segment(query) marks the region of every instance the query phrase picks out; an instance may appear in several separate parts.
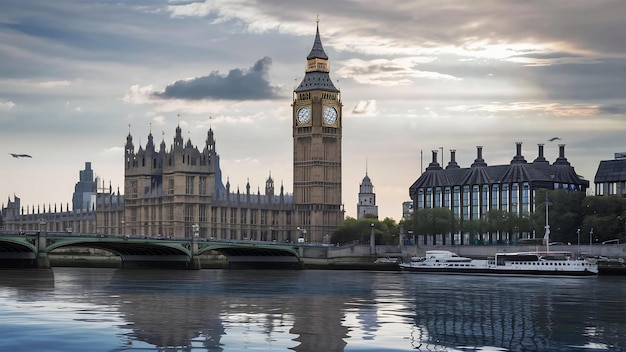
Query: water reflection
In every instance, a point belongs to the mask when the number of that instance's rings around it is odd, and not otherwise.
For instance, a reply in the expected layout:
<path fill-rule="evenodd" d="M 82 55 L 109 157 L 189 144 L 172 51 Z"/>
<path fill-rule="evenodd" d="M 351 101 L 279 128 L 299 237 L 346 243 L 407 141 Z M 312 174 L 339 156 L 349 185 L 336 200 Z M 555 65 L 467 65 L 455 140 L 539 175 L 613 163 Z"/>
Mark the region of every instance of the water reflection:
<path fill-rule="evenodd" d="M 415 329 L 412 337 L 421 348 L 427 350 L 436 350 L 441 347 L 453 349 L 489 348 L 489 350 L 570 351 L 575 348 L 606 348 L 609 344 L 600 341 L 610 341 L 623 346 L 624 340 L 619 337 L 617 327 L 611 323 L 618 317 L 613 309 L 602 305 L 602 297 L 617 297 L 623 310 L 623 302 L 619 295 L 624 293 L 624 285 L 606 281 L 607 289 L 620 287 L 616 293 L 600 289 L 596 279 L 561 279 L 555 280 L 535 278 L 450 277 L 433 275 L 411 277 L 406 284 L 419 286 L 419 290 L 409 289 L 413 294 Z M 610 323 L 603 330 L 600 337 L 595 329 L 600 322 Z M 590 334 L 589 329 L 596 331 Z"/>
<path fill-rule="evenodd" d="M 54 273 L 52 270 L 40 269 L 2 269 L 0 272 L 0 287 L 12 287 L 29 290 L 30 289 L 41 289 L 54 288 Z"/>
<path fill-rule="evenodd" d="M 265 350 L 306 352 L 319 351 L 453 351 L 476 350 L 503 351 L 552 351 L 620 349 L 626 347 L 625 338 L 619 335 L 626 327 L 621 314 L 625 309 L 626 280 L 622 278 L 566 279 L 508 278 L 426 275 L 389 272 L 275 271 L 204 270 L 200 271 L 139 271 L 129 270 L 60 268 L 46 273 L 0 275 L 1 302 L 20 308 L 19 302 L 36 302 L 36 306 L 53 306 L 58 308 L 28 313 L 35 319 L 65 309 L 73 320 L 97 326 L 107 343 L 116 347 L 107 351 L 216 351 Z M 68 332 L 58 328 L 54 340 L 74 343 Z M 78 337 L 93 334 L 94 328 L 73 326 Z M 14 328 L 17 338 L 28 339 L 28 335 Z M 76 351 L 85 350 L 84 346 L 74 346 Z M 101 327 L 111 327 L 112 334 Z M 40 350 L 21 348 L 29 352 Z"/>
<path fill-rule="evenodd" d="M 313 351 L 343 351 L 348 329 L 342 325 L 342 307 L 355 291 L 336 282 L 321 272 L 316 278 L 309 277 L 315 284 L 310 286 L 300 272 L 288 272 L 264 273 L 240 271 L 216 271 L 208 275 L 200 275 L 196 272 L 175 272 L 175 278 L 155 272 L 137 272 L 126 270 L 117 270 L 104 290 L 116 294 L 114 303 L 107 297 L 108 304 L 116 305 L 132 330 L 126 334 L 129 338 L 162 348 L 200 346 L 209 351 L 222 351 L 224 346 L 238 345 L 252 347 L 258 344 L 259 334 L 266 345 L 302 352 Z"/>

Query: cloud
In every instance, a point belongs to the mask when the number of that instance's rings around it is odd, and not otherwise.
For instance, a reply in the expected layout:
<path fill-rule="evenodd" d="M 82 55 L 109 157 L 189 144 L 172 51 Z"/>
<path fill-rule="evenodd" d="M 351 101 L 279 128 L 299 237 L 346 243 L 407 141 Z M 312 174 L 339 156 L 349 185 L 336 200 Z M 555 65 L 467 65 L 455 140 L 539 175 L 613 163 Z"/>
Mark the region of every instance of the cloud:
<path fill-rule="evenodd" d="M 213 10 L 212 6 L 208 3 L 193 2 L 177 5 L 172 5 L 167 7 L 167 11 L 171 13 L 171 17 L 175 18 L 190 17 L 204 17 L 210 14 Z"/>
<path fill-rule="evenodd" d="M 612 114 L 621 115 L 626 114 L 626 105 L 620 104 L 616 104 L 614 105 L 606 105 L 599 107 L 599 110 L 604 113 L 608 114 Z"/>
<path fill-rule="evenodd" d="M 122 156 L 124 152 L 124 148 L 122 147 L 117 146 L 113 147 L 110 147 L 105 149 L 100 152 L 100 155 L 106 158 L 119 158 L 119 156 Z"/>
<path fill-rule="evenodd" d="M 152 118 L 152 120 L 156 125 L 163 126 L 165 125 L 165 122 L 166 118 L 162 115 L 157 115 Z"/>
<path fill-rule="evenodd" d="M 340 51 L 382 56 L 393 55 L 409 56 L 450 54 L 462 57 L 487 58 L 502 60 L 527 53 L 550 56 L 553 51 L 564 53 L 562 58 L 519 58 L 513 59 L 529 65 L 547 65 L 568 62 L 584 62 L 590 57 L 625 53 L 622 44 L 626 29 L 623 23 L 624 3 L 620 1 L 605 2 L 601 7 L 592 2 L 581 2 L 564 6 L 558 1 L 526 2 L 507 0 L 492 2 L 478 6 L 459 0 L 442 0 L 434 6 L 427 0 L 417 0 L 409 2 L 401 0 L 390 0 L 383 3 L 375 0 L 358 1 L 358 6 L 332 2 L 332 13 L 320 13 L 323 23 L 332 22 L 332 26 L 322 26 L 325 46 Z M 305 6 L 291 2 L 286 7 L 284 2 L 251 2 L 244 0 L 206 0 L 202 2 L 175 1 L 170 3 L 167 10 L 173 18 L 208 18 L 214 23 L 233 23 L 241 32 L 258 33 L 277 31 L 299 35 L 309 35 L 310 29 L 302 25 L 302 13 L 309 13 Z"/>
<path fill-rule="evenodd" d="M 67 80 L 59 80 L 57 81 L 50 81 L 38 82 L 34 84 L 36 87 L 47 88 L 54 88 L 70 86 L 71 82 Z"/>
<path fill-rule="evenodd" d="M 378 59 L 369 61 L 358 59 L 351 59 L 344 61 L 343 66 L 336 73 L 343 77 L 351 78 L 359 83 L 372 85 L 387 86 L 410 85 L 414 79 L 446 80 L 451 81 L 457 81 L 462 79 L 454 76 L 431 71 L 425 71 L 417 69 L 417 65 L 431 62 L 435 58 L 419 57 L 407 57 L 396 59 Z"/>
<path fill-rule="evenodd" d="M 279 98 L 279 87 L 270 85 L 268 76 L 268 72 L 272 62 L 271 58 L 265 57 L 256 62 L 251 68 L 246 70 L 238 69 L 233 69 L 229 71 L 228 75 L 221 75 L 216 71 L 206 76 L 183 80 L 179 80 L 166 87 L 163 92 L 157 92 L 152 94 L 153 97 L 165 99 L 201 100 L 205 99 L 230 100 L 259 100 Z"/>
<path fill-rule="evenodd" d="M 13 108 L 16 104 L 11 101 L 8 101 L 4 102 L 0 101 L 0 110 L 9 110 Z"/>
<path fill-rule="evenodd" d="M 122 99 L 123 102 L 133 104 L 143 104 L 151 102 L 151 96 L 155 93 L 155 89 L 152 85 L 142 86 L 137 85 L 133 85 L 126 91 L 124 96 Z"/>
<path fill-rule="evenodd" d="M 355 104 L 352 110 L 352 113 L 355 114 L 366 116 L 374 116 L 378 115 L 378 111 L 376 107 L 376 100 L 361 100 Z"/>
<path fill-rule="evenodd" d="M 599 108 L 598 106 L 585 104 L 568 104 L 550 103 L 528 102 L 518 102 L 506 103 L 495 102 L 487 104 L 467 105 L 460 105 L 447 108 L 448 111 L 461 112 L 474 112 L 503 113 L 537 112 L 543 114 L 549 114 L 560 117 L 587 117 L 597 115 Z"/>

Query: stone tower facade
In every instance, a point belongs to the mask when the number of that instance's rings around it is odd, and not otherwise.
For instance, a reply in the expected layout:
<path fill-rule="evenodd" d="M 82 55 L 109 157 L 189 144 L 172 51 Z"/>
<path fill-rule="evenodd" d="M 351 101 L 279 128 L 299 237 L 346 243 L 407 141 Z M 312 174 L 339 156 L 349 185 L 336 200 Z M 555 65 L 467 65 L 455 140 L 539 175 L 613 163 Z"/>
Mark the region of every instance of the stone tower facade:
<path fill-rule="evenodd" d="M 340 91 L 334 85 L 329 75 L 329 63 L 320 38 L 318 25 L 312 49 L 307 58 L 307 64 L 304 78 L 298 87 L 294 90 L 292 107 L 293 147 L 293 172 L 294 216 L 297 227 L 306 231 L 311 241 L 321 241 L 337 229 L 345 217 L 342 202 L 342 108 Z"/>
<path fill-rule="evenodd" d="M 176 127 L 174 143 L 167 151 L 164 140 L 156 150 L 151 132 L 146 145 L 135 151 L 131 134 L 127 136 L 125 150 L 125 166 L 124 233 L 153 237 L 158 236 L 178 238 L 195 236 L 194 227 L 198 225 L 198 237 L 206 238 L 236 240 L 294 241 L 300 234 L 292 223 L 292 197 L 285 194 L 282 186 L 278 195 L 274 194 L 274 181 L 270 175 L 266 181 L 264 196 L 258 190 L 256 194 L 252 193 L 250 183 L 246 184 L 244 194 L 238 189 L 232 193 L 230 183 L 223 184 L 213 130 L 209 129 L 205 143 L 201 149 L 193 145 L 191 140 L 183 141 L 180 127 Z"/>
<path fill-rule="evenodd" d="M 175 130 L 174 142 L 170 151 L 166 151 L 165 141 L 162 141 L 158 149 L 154 145 L 152 133 L 148 134 L 148 141 L 144 149 L 141 145 L 135 154 L 132 135 L 128 134 L 125 149 L 125 220 L 126 232 L 130 234 L 143 234 L 149 236 L 165 235 L 175 237 L 192 237 L 192 224 L 208 218 L 208 207 L 215 190 L 216 166 L 218 162 L 212 130 L 208 131 L 206 142 L 201 151 L 189 141 L 183 142 L 180 125 Z"/>

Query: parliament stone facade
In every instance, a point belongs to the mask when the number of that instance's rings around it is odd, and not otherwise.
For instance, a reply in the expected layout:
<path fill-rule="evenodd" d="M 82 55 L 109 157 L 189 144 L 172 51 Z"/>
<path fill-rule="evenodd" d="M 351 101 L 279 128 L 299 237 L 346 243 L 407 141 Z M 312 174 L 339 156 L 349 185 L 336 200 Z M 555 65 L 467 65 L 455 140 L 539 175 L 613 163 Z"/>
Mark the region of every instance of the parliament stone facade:
<path fill-rule="evenodd" d="M 131 133 L 127 136 L 124 151 L 124 195 L 103 186 L 99 187 L 88 162 L 77 184 L 73 199 L 74 209 L 46 210 L 22 208 L 19 197 L 10 200 L 2 215 L 4 230 L 71 232 L 109 234 L 126 234 L 138 236 L 184 238 L 195 236 L 206 238 L 236 240 L 327 242 L 345 217 L 341 195 L 342 165 L 341 159 L 342 115 L 341 95 L 330 79 L 328 60 L 317 29 L 312 49 L 306 59 L 305 77 L 293 93 L 292 109 L 293 155 L 293 194 L 286 194 L 282 184 L 278 191 L 270 174 L 266 181 L 264 192 L 251 190 L 250 183 L 246 184 L 244 190 L 231 190 L 229 181 L 224 186 L 213 129 L 209 129 L 203 146 L 193 145 L 191 140 L 183 141 L 180 126 L 176 127 L 173 143 L 168 149 L 164 140 L 157 146 L 150 131 L 147 143 L 136 150 Z"/>

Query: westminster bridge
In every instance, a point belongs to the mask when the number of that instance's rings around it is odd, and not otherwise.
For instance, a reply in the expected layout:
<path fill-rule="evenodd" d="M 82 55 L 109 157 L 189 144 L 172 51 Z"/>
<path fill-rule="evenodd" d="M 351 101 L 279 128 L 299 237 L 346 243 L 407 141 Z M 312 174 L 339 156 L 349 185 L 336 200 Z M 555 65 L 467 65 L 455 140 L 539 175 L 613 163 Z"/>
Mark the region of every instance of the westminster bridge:
<path fill-rule="evenodd" d="M 115 253 L 121 260 L 120 268 L 168 268 L 201 269 L 200 256 L 215 251 L 225 256 L 232 267 L 279 266 L 289 268 L 297 268 L 301 266 L 302 246 L 279 244 L 264 242 L 236 241 L 219 241 L 203 239 L 198 237 L 181 239 L 151 238 L 138 236 L 120 235 L 73 234 L 36 232 L 24 233 L 4 232 L 0 234 L 0 267 L 40 268 L 45 269 L 50 268 L 49 254 L 56 250 L 79 248 L 99 249 Z"/>
<path fill-rule="evenodd" d="M 426 250 L 433 249 L 449 250 L 463 256 L 478 258 L 492 257 L 498 252 L 521 252 L 541 249 L 534 246 L 522 245 L 417 245 L 377 245 L 371 241 L 366 244 L 353 243 L 340 246 L 315 243 L 282 243 L 255 241 L 215 240 L 197 237 L 180 239 L 152 238 L 137 236 L 33 232 L 21 233 L 0 231 L 0 268 L 50 268 L 50 253 L 59 250 L 52 255 L 76 248 L 105 250 L 119 257 L 120 267 L 125 269 L 142 268 L 202 269 L 201 256 L 218 253 L 227 258 L 229 268 L 286 268 L 291 269 L 314 268 L 370 268 L 378 257 L 406 259 L 412 256 L 424 256 Z M 550 250 L 571 252 L 575 255 L 585 257 L 608 258 L 613 261 L 617 261 L 626 273 L 626 244 L 610 244 L 552 245 Z"/>

